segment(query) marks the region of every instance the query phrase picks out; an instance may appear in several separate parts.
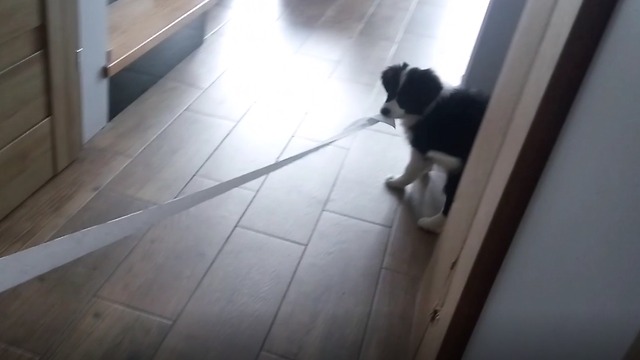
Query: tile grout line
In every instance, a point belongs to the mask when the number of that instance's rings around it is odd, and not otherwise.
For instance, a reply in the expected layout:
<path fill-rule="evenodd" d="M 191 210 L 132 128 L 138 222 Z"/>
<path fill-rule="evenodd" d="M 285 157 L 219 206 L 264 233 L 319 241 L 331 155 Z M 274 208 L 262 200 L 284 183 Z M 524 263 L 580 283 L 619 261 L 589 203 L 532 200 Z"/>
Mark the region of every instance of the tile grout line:
<path fill-rule="evenodd" d="M 227 25 L 232 18 L 232 14 L 228 14 L 227 18 L 219 25 L 212 30 L 205 34 L 204 39 L 205 40 L 212 36 L 217 32 Z M 209 14 L 213 9 L 213 7 L 208 10 L 205 14 Z M 227 7 L 227 11 L 231 12 L 234 11 L 228 8 Z M 205 18 L 205 24 L 208 19 L 206 15 Z M 205 32 L 206 30 L 206 24 L 205 25 Z M 225 6 L 220 6 L 223 7 Z"/>
<path fill-rule="evenodd" d="M 99 293 L 107 282 L 111 279 L 113 275 L 123 263 L 138 246 L 141 241 L 151 228 L 149 228 L 140 233 L 138 238 L 130 250 L 126 253 L 92 295 L 87 302 L 82 305 L 82 310 L 67 324 L 61 334 L 63 334 L 45 353 L 54 354 L 64 342 L 66 332 L 85 314 L 89 307 L 92 300 L 98 297 Z M 195 89 L 200 93 L 192 100 L 175 116 L 163 127 L 133 156 L 127 156 L 127 154 L 118 154 L 118 155 L 127 157 L 127 160 L 120 170 L 116 173 L 97 191 L 91 196 L 83 206 L 91 200 L 100 190 L 105 189 L 114 178 L 127 166 L 150 144 L 162 133 L 200 97 L 206 91 L 218 81 L 222 75 L 229 69 L 225 68 L 205 89 Z M 232 128 L 229 132 L 212 152 L 214 152 L 232 131 L 240 120 Z M 201 166 L 190 179 L 189 182 L 193 179 L 202 166 Z M 79 212 L 82 208 L 81 206 L 70 218 Z M 186 186 L 187 182 L 178 193 L 182 192 Z M 134 236 L 138 236 L 136 233 Z"/>
<path fill-rule="evenodd" d="M 132 156 L 130 160 L 125 163 L 121 169 L 117 172 L 115 174 L 111 179 L 107 180 L 100 190 L 93 194 L 87 201 L 87 202 L 91 200 L 95 195 L 99 191 L 105 188 L 108 183 L 116 176 L 121 172 L 124 167 L 125 167 L 134 159 L 152 142 L 157 138 L 157 136 L 164 132 L 168 126 L 169 126 L 181 115 L 189 110 L 189 106 L 198 98 L 218 80 L 228 69 L 227 68 L 210 84 L 204 89 L 196 89 L 200 91 L 198 96 L 192 101 L 176 116 L 172 120 L 168 122 L 166 126 L 159 130 L 157 134 L 145 145 L 136 154 Z M 142 239 L 145 235 L 147 231 L 144 233 L 140 233 L 139 237 L 134 246 L 130 249 L 128 253 L 124 255 L 121 261 L 116 265 L 111 273 L 105 280 L 102 285 L 98 287 L 98 289 L 95 293 L 97 294 L 101 290 L 105 283 L 111 279 L 114 272 L 117 270 L 124 260 L 128 258 L 133 250 L 137 248 Z M 213 154 L 235 128 L 240 122 L 242 118 L 246 115 L 246 111 L 236 123 L 228 133 L 221 141 L 218 145 L 212 152 L 209 157 Z M 204 278 L 209 271 L 211 267 L 228 241 L 231 233 L 227 238 L 214 258 L 211 263 L 209 267 L 202 277 Z M 328 200 L 335 187 L 335 182 L 336 182 L 340 172 L 341 172 L 343 167 L 342 165 L 337 174 L 329 194 L 327 197 L 327 200 L 325 200 L 325 207 Z M 126 308 L 130 308 L 129 307 L 111 300 L 108 300 L 99 295 L 94 295 L 93 298 L 111 302 L 112 303 L 122 306 Z M 187 183 L 191 182 L 195 176 L 196 177 L 198 172 L 206 162 L 209 158 L 203 162 L 203 164 L 195 173 Z M 91 302 L 91 299 L 85 304 L 86 310 L 82 311 L 80 317 L 87 312 L 88 306 Z M 200 285 L 202 278 L 187 301 L 187 304 L 197 289 Z M 76 323 L 77 318 L 72 320 L 66 328 L 65 326 L 65 331 L 68 330 L 68 327 Z M 260 189 L 262 184 L 257 191 L 255 191 L 253 198 L 247 206 L 247 210 L 251 204 L 257 193 Z M 284 147 L 283 152 L 289 145 L 294 136 L 292 136 L 286 146 Z M 320 214 L 316 223 L 316 227 L 322 215 Z M 234 226 L 234 230 L 238 228 L 243 228 L 238 225 Z M 304 255 L 304 251 L 298 263 L 298 266 Z M 292 276 L 292 280 L 297 270 L 297 265 L 295 270 Z M 137 311 L 145 314 L 152 315 L 151 313 L 147 313 L 142 311 Z M 186 186 L 186 185 L 179 191 L 182 192 Z M 314 229 L 311 236 L 315 233 L 315 226 Z M 247 111 L 248 112 L 249 110 L 254 104 L 252 104 Z M 354 219 L 363 221 L 364 220 L 355 218 Z M 77 210 L 80 211 L 83 205 Z M 240 219 L 244 216 L 244 212 L 240 218 Z M 171 331 L 171 327 L 167 333 L 167 334 Z M 303 245 L 301 244 L 297 243 L 293 242 L 298 245 Z M 135 310 L 135 307 L 130 309 Z M 343 160 L 343 164 L 344 166 L 344 158 Z M 187 85 L 186 83 L 182 85 Z M 274 237 L 271 234 L 270 236 Z M 222 26 L 219 27 L 222 28 Z M 245 211 L 246 214 L 246 208 Z M 346 159 L 346 154 L 345 157 Z M 325 211 L 327 210 L 322 210 Z M 381 224 L 376 224 L 379 225 Z M 176 319 L 177 320 L 178 316 Z"/>
<path fill-rule="evenodd" d="M 156 357 L 159 351 L 166 340 L 173 330 L 174 326 L 179 320 L 195 294 L 198 290 L 206 277 L 211 270 L 216 261 L 227 245 L 231 237 L 234 233 L 240 221 L 255 198 L 257 192 L 255 192 L 241 215 L 236 222 L 236 223 L 212 259 L 201 277 L 191 293 L 187 298 L 184 304 L 178 312 L 174 320 L 171 324 L 165 335 L 164 335 L 150 358 L 152 359 Z"/>
<path fill-rule="evenodd" d="M 229 233 L 210 263 L 195 287 L 176 316 L 174 321 L 171 323 L 167 332 L 162 338 L 158 346 L 151 357 L 152 359 L 156 357 L 162 346 L 173 330 L 174 326 L 178 321 L 191 301 L 193 297 L 202 284 L 204 280 L 212 268 L 216 261 L 227 245 L 231 237 L 239 226 L 240 222 L 257 196 L 264 183 L 264 180 L 255 192 L 252 192 L 252 196 L 250 200 L 242 213 L 238 218 L 230 233 Z M 204 166 L 204 163 L 196 173 Z M 305 246 L 302 253 L 306 250 L 306 246 Z M 238 125 L 242 119 L 242 118 L 238 121 Z M 242 116 L 244 117 L 249 110 Z M 218 146 L 222 145 L 223 140 Z M 195 174 L 192 179 L 196 176 Z M 229 133 L 231 133 L 232 129 Z"/>
<path fill-rule="evenodd" d="M 157 134 L 150 139 L 139 151 L 132 155 L 128 154 L 119 154 L 125 156 L 131 156 L 131 161 L 135 158 L 152 142 L 162 133 L 181 115 L 199 98 L 217 82 L 224 73 L 226 73 L 230 66 L 231 65 L 227 65 L 215 78 L 212 82 L 203 89 L 195 86 L 171 79 L 166 77 L 166 75 L 161 78 L 160 81 L 164 81 L 171 82 L 188 87 L 199 92 L 199 93 L 193 100 L 189 101 L 185 107 L 163 127 L 159 130 Z M 223 28 L 223 26 L 221 26 L 209 35 L 212 35 Z M 196 50 L 200 49 L 204 44 L 203 42 Z M 183 63 L 186 59 L 186 58 L 180 62 L 177 66 Z M 187 58 L 191 56 L 194 53 L 191 53 Z M 108 126 L 111 122 L 107 123 L 107 127 Z M 206 41 L 206 37 L 204 40 Z"/>
<path fill-rule="evenodd" d="M 287 239 L 283 237 L 277 235 L 273 235 L 261 230 L 258 230 L 254 229 L 241 225 L 237 225 L 235 229 L 239 229 L 247 231 L 266 236 L 292 244 L 305 247 L 307 245 L 306 244 Z"/>
<path fill-rule="evenodd" d="M 391 229 L 392 229 L 393 224 L 389 225 L 383 224 L 368 220 L 359 218 L 355 216 L 351 215 L 344 214 L 337 211 L 331 210 L 323 209 L 323 212 L 336 215 L 343 217 L 348 218 L 352 220 L 358 221 L 384 228 Z M 396 204 L 396 209 L 394 209 L 394 212 L 397 211 L 398 206 Z M 395 213 L 394 216 L 395 218 Z"/>
<path fill-rule="evenodd" d="M 258 193 L 266 180 L 267 175 L 260 184 L 255 192 L 253 192 L 252 197 L 243 212 L 239 217 L 231 232 L 229 234 L 205 271 L 203 275 L 186 301 L 185 304 L 178 313 L 174 322 L 172 322 L 167 332 L 160 342 L 158 347 L 154 352 L 152 358 L 156 356 L 166 339 L 172 331 L 174 324 L 178 321 L 205 278 L 228 243 L 235 230 L 242 227 L 239 226 L 240 222 L 255 199 Z M 229 132 L 216 147 L 209 156 L 198 169 L 187 183 L 180 191 L 181 193 L 190 181 L 191 182 L 206 163 L 238 125 L 255 104 L 257 101 L 256 99 L 236 123 Z M 280 306 L 294 277 L 298 267 L 302 259 L 307 247 L 305 245 L 302 253 L 294 271 L 282 301 Z M 278 158 L 282 155 L 289 144 L 294 137 L 295 131 L 283 148 Z M 229 68 L 225 69 L 207 89 L 203 90 L 203 93 L 219 79 Z M 297 130 L 303 119 L 301 119 L 296 129 Z M 282 16 L 284 12 L 278 16 L 278 20 Z M 299 49 L 297 49 L 294 54 L 298 53 Z M 189 107 L 187 106 L 183 112 Z M 276 19 L 274 23 L 278 21 Z M 275 321 L 275 315 L 273 321 Z"/>
<path fill-rule="evenodd" d="M 379 294 L 382 275 L 384 268 L 384 264 L 391 239 L 392 233 L 392 228 L 389 228 L 381 262 L 380 267 L 377 278 L 375 290 L 371 300 L 368 312 L 366 324 L 362 336 L 358 352 L 358 359 L 361 359 L 367 335 L 370 329 L 371 320 L 373 315 L 374 306 Z"/>
<path fill-rule="evenodd" d="M 214 119 L 230 123 L 237 124 L 240 122 L 241 118 L 245 116 L 246 112 L 241 115 L 240 119 L 236 120 L 232 120 L 232 119 L 227 117 L 215 115 L 210 114 L 200 110 L 188 108 L 181 112 L 181 115 L 186 112 L 187 113 L 191 113 L 197 115 Z M 249 107 L 249 110 L 254 104 L 252 103 Z"/>
<path fill-rule="evenodd" d="M 373 314 L 373 309 L 376 301 L 379 295 L 382 275 L 383 270 L 382 265 L 379 270 L 378 275 L 376 280 L 376 284 L 375 291 L 372 297 L 367 314 L 367 318 L 364 330 L 363 329 L 362 336 L 358 350 L 358 354 L 357 359 L 362 359 L 362 356 L 364 349 L 365 342 L 370 329 L 371 321 Z M 388 240 L 385 249 L 385 253 L 388 246 Z M 384 263 L 384 257 L 383 260 Z"/>
<path fill-rule="evenodd" d="M 198 168 L 195 170 L 193 174 L 185 184 L 186 185 L 182 186 L 178 192 L 173 198 L 174 199 L 178 198 L 180 195 L 191 182 L 195 177 L 199 176 L 203 178 L 212 181 L 224 182 L 223 181 L 212 179 L 208 177 L 203 175 L 199 175 L 199 173 L 206 164 L 227 139 L 231 134 L 238 126 L 250 110 L 254 106 L 255 102 L 250 105 L 237 122 L 234 123 L 234 124 L 228 132 L 214 148 L 211 152 Z M 199 113 L 197 113 L 201 115 L 206 116 L 213 118 L 217 118 L 216 117 Z M 188 110 L 185 109 L 181 114 Z"/>
<path fill-rule="evenodd" d="M 322 213 L 326 207 L 332 194 L 340 174 L 346 161 L 348 154 L 348 150 L 341 162 L 340 166 L 333 181 L 332 185 L 324 202 L 321 212 L 316 220 L 308 239 L 307 243 L 293 272 L 291 278 L 276 312 L 272 320 L 261 345 L 256 360 L 260 357 L 260 352 L 269 352 L 265 350 L 265 346 L 277 318 L 280 313 L 283 304 L 285 300 L 302 262 L 313 237 L 317 230 L 322 217 Z M 279 356 L 279 354 L 273 354 Z"/>
<path fill-rule="evenodd" d="M 149 230 L 149 228 L 145 230 L 128 236 L 116 241 L 116 243 L 124 240 L 129 237 L 134 236 L 137 238 L 133 246 L 126 252 L 109 273 L 92 294 L 87 301 L 80 306 L 82 310 L 75 315 L 72 320 L 68 322 L 64 328 L 60 333 L 61 334 L 60 338 L 55 341 L 49 349 L 45 350 L 45 357 L 52 355 L 61 347 L 65 340 L 67 333 L 82 317 L 88 310 L 91 304 L 97 297 L 99 293 L 106 283 L 110 280 L 112 276 L 138 245 Z"/>
<path fill-rule="evenodd" d="M 228 137 L 236 128 L 251 109 L 258 103 L 259 99 L 253 99 L 251 104 L 239 119 L 235 123 L 235 124 L 229 131 L 221 141 L 214 149 L 205 160 L 202 165 L 198 168 L 194 174 L 180 191 L 179 193 L 183 191 L 186 186 L 197 176 L 199 176 L 205 179 L 213 181 L 222 182 L 227 180 L 221 180 L 213 179 L 209 177 L 202 175 L 197 175 L 200 171 L 222 144 Z M 207 88 L 203 90 L 199 97 L 206 91 L 225 73 L 231 68 L 231 64 L 225 68 L 225 69 Z M 217 118 L 219 118 L 193 109 L 189 110 L 189 107 L 195 100 L 181 112 L 188 111 L 202 115 Z M 284 8 L 273 21 L 273 24 L 277 23 L 284 15 L 290 8 Z M 254 197 L 260 189 L 262 185 L 266 180 L 267 174 L 256 191 L 244 188 L 243 189 L 250 191 L 255 192 Z M 235 17 L 230 15 L 228 20 L 215 31 L 217 31 L 221 29 L 231 21 Z M 288 145 L 289 145 L 290 139 L 285 146 L 276 160 L 278 160 Z M 297 53 L 299 49 L 302 45 L 292 53 L 292 56 Z M 224 120 L 233 121 L 225 118 Z M 300 125 L 299 122 L 296 132 Z M 306 115 L 306 111 L 302 116 Z M 244 212 L 243 214 L 240 219 L 244 216 Z M 210 35 L 214 34 L 212 32 Z M 254 200 L 252 198 L 251 202 Z M 295 136 L 295 130 L 294 133 Z"/>
<path fill-rule="evenodd" d="M 141 233 L 134 245 L 127 253 L 118 263 L 110 273 L 105 280 L 97 289 L 92 296 L 92 299 L 99 298 L 105 299 L 103 297 L 98 295 L 104 286 L 111 280 L 113 276 L 122 264 L 131 254 L 138 247 L 142 240 L 153 226 L 153 224 L 143 232 L 145 233 Z M 185 184 L 177 193 L 173 198 L 178 197 L 186 187 L 193 179 L 208 160 L 240 122 L 240 120 L 238 120 L 220 142 L 212 151 L 207 158 L 202 164 L 194 173 Z M 226 68 L 215 80 L 192 101 L 165 127 L 148 143 L 145 147 L 149 145 L 152 141 L 180 116 L 186 111 L 187 111 L 190 105 L 198 98 L 222 76 L 222 74 L 226 72 Z M 172 322 L 170 327 L 162 341 L 154 353 L 155 354 L 159 350 L 160 346 L 166 337 L 173 327 L 173 323 L 178 320 L 178 315 L 175 320 Z M 223 248 L 232 232 L 231 232 L 219 250 L 214 257 L 215 260 Z M 187 301 L 188 302 L 195 291 L 206 274 L 206 271 L 203 276 L 191 295 Z M 83 315 L 87 311 L 89 301 L 82 312 Z M 60 343 L 56 347 L 56 351 L 59 347 L 65 339 L 61 339 Z M 245 113 L 242 117 L 246 116 L 246 111 Z M 104 186 L 106 187 L 110 181 Z M 77 319 L 74 319 L 74 324 Z M 248 108 L 247 112 L 250 110 Z M 65 331 L 69 328 L 67 327 Z M 255 194 L 252 195 L 255 197 Z M 186 308 L 186 302 L 185 305 Z"/>
<path fill-rule="evenodd" d="M 356 28 L 353 33 L 348 39 L 348 46 L 354 43 L 356 39 L 360 36 L 362 31 L 371 17 L 382 1 L 383 0 L 374 0 L 371 5 L 369 9 L 360 23 Z M 343 53 L 337 61 L 336 59 L 336 67 L 334 68 L 329 76 L 331 78 L 334 76 L 340 65 L 344 60 L 344 55 Z"/>
<path fill-rule="evenodd" d="M 394 212 L 394 221 L 393 221 L 388 234 L 382 261 L 380 265 L 376 287 L 374 295 L 372 298 L 370 307 L 368 312 L 367 321 L 358 352 L 358 359 L 361 359 L 364 349 L 365 342 L 370 328 L 375 302 L 379 294 L 382 275 L 384 269 L 384 265 L 393 232 L 393 227 L 397 222 L 396 218 L 398 217 L 399 206 L 396 205 Z M 413 0 L 409 11 L 399 31 L 391 51 L 389 53 L 387 60 L 387 64 L 397 51 L 397 49 L 400 41 L 403 37 L 410 20 L 413 16 L 419 0 Z"/>
<path fill-rule="evenodd" d="M 135 158 L 153 141 L 157 138 L 157 136 L 166 130 L 166 128 L 172 124 L 178 116 L 182 115 L 186 110 L 187 112 L 189 108 L 197 98 L 198 98 L 206 91 L 225 73 L 230 69 L 228 67 L 217 76 L 215 80 L 204 89 L 196 89 L 201 91 L 198 96 L 192 101 L 175 117 L 169 122 L 168 122 L 166 126 L 159 130 L 159 132 L 145 145 L 136 154 L 132 156 L 130 160 L 126 162 L 123 166 L 114 176 L 114 177 L 121 172 L 124 167 L 125 167 Z M 214 258 L 198 284 L 187 301 L 185 305 L 180 312 L 180 314 L 176 317 L 176 321 L 178 319 L 188 304 L 191 298 L 196 291 L 200 286 L 203 280 L 206 275 L 210 270 L 212 266 L 228 242 L 230 237 L 233 231 L 227 237 L 227 238 L 223 244 L 220 249 L 214 257 Z M 198 169 L 195 173 L 190 179 L 187 184 L 192 181 L 194 177 L 196 177 L 198 173 L 211 156 L 218 148 L 235 128 L 239 124 L 242 119 L 255 103 L 254 101 L 249 108 L 236 123 L 229 132 L 212 152 L 209 156 Z M 132 248 L 123 258 L 118 265 L 114 267 L 114 269 L 111 273 L 103 283 L 96 292 L 97 294 L 107 281 L 111 278 L 113 274 L 119 267 L 125 259 L 129 257 L 131 252 L 137 247 L 141 240 L 145 236 L 146 230 L 145 233 L 140 235 L 136 243 Z M 335 185 L 344 166 L 344 158 L 340 168 L 337 174 L 328 196 L 323 207 L 323 211 L 327 211 L 325 209 L 329 199 L 330 199 L 331 194 L 335 188 Z M 234 225 L 234 230 L 238 228 L 242 228 L 238 224 L 255 198 L 256 195 L 263 185 L 261 184 L 257 191 L 254 194 L 251 200 L 242 215 L 239 219 L 235 227 Z M 307 250 L 305 245 L 305 250 L 301 256 L 297 266 L 292 276 L 289 287 L 294 278 L 298 268 L 304 256 L 304 252 Z M 320 214 L 312 232 L 310 236 L 311 238 L 316 230 L 320 219 L 323 214 Z M 294 136 L 291 136 L 288 143 L 282 150 L 280 157 L 284 151 L 289 145 Z M 93 298 L 98 299 L 107 300 L 102 297 L 94 294 Z M 113 178 L 109 179 L 101 189 L 105 187 Z M 78 319 L 75 319 L 69 323 L 69 326 L 74 323 Z M 172 325 L 167 333 L 168 335 L 171 331 L 173 325 Z M 392 55 L 395 50 L 394 48 L 390 53 L 392 57 Z M 222 28 L 228 21 L 223 25 L 221 25 L 218 29 Z M 186 186 L 186 185 L 179 191 L 182 192 Z M 296 132 L 299 127 L 302 120 L 301 121 L 296 129 Z M 160 344 L 162 344 L 166 338 L 166 335 L 165 337 Z M 355 218 L 354 219 L 363 221 L 365 220 Z M 82 313 L 83 315 L 86 311 L 86 308 Z M 285 292 L 285 296 L 289 289 L 289 288 Z M 276 317 L 279 312 L 280 308 L 279 307 Z M 154 354 L 159 350 L 160 346 L 158 348 Z M 298 245 L 303 245 L 298 243 L 297 243 L 293 242 Z M 271 330 L 270 327 L 267 337 Z M 299 52 L 299 48 L 296 52 L 297 53 Z M 376 224 L 382 226 L 384 225 Z M 69 328 L 67 327 L 65 331 Z M 91 200 L 92 196 L 89 200 Z M 388 241 L 387 244 L 388 247 Z M 283 298 L 284 301 L 284 295 Z M 275 316 L 274 319 L 275 322 Z M 265 339 L 266 342 L 266 336 Z"/>
<path fill-rule="evenodd" d="M 134 312 L 152 319 L 166 323 L 172 323 L 176 321 L 168 317 L 162 316 L 154 313 L 132 305 L 106 297 L 102 295 L 96 295 L 93 299 L 108 303 L 111 305 Z"/>
<path fill-rule="evenodd" d="M 91 149 L 88 151 L 93 151 L 100 152 L 123 157 L 127 159 L 121 167 L 112 176 L 108 177 L 102 186 L 98 190 L 94 191 L 91 189 L 92 193 L 87 200 L 80 204 L 77 210 L 76 210 L 58 226 L 51 230 L 50 234 L 47 235 L 44 243 L 51 241 L 54 234 L 62 228 L 66 222 L 74 216 L 88 203 L 96 196 L 98 192 L 106 188 L 106 185 L 118 175 L 132 160 L 125 156 L 123 156 L 114 152 L 110 152 L 102 149 Z M 33 228 L 29 227 L 22 232 L 9 244 L 1 248 L 0 251 L 1 256 L 10 255 L 5 252 L 20 240 L 21 237 Z M 28 241 L 16 251 L 14 253 L 30 248 L 31 246 L 25 247 L 24 245 L 29 245 L 34 238 L 43 231 L 46 226 L 54 221 L 51 219 L 45 223 L 42 229 L 38 230 L 36 234 Z M 54 179 L 52 178 L 45 183 L 38 191 L 42 189 Z M 36 244 L 35 246 L 40 244 Z"/>
<path fill-rule="evenodd" d="M 382 269 L 389 272 L 393 273 L 397 275 L 404 276 L 408 277 L 408 278 L 416 280 L 421 278 L 421 275 L 415 275 L 399 270 L 391 268 L 386 266 L 382 266 Z"/>
<path fill-rule="evenodd" d="M 380 286 L 383 272 L 386 270 L 385 265 L 386 260 L 393 234 L 393 229 L 398 225 L 399 221 L 398 210 L 399 206 L 396 206 L 395 214 L 394 219 L 388 233 L 384 252 L 378 275 L 375 292 L 370 305 L 365 328 L 361 341 L 358 355 L 358 359 L 361 359 L 364 349 L 365 342 L 367 338 L 368 333 L 370 330 L 371 321 L 374 314 L 374 309 L 375 303 L 378 298 L 380 290 Z"/>
<path fill-rule="evenodd" d="M 255 360 L 258 360 L 259 358 L 261 353 L 264 353 L 272 357 L 274 357 L 278 359 L 279 360 L 296 360 L 282 355 L 281 355 L 267 351 L 262 350 L 258 355 L 258 359 Z"/>
<path fill-rule="evenodd" d="M 416 7 L 418 6 L 419 0 L 413 0 L 408 10 L 406 18 L 403 21 L 393 42 L 394 43 L 392 47 L 386 60 L 387 65 L 395 54 L 403 37 L 406 35 L 405 33 L 412 18 L 414 14 Z"/>
<path fill-rule="evenodd" d="M 258 103 L 260 99 L 253 99 L 251 104 L 225 136 L 194 174 L 180 191 L 181 193 L 187 185 L 197 176 L 213 181 L 223 182 L 228 180 L 219 180 L 211 178 L 202 174 L 198 175 L 200 171 L 222 144 L 236 128 L 253 107 Z M 301 115 L 301 119 L 288 142 L 285 145 L 276 159 L 276 161 L 281 157 L 285 150 L 289 145 L 291 141 L 304 119 L 304 117 L 308 111 L 306 111 Z M 258 189 L 254 190 L 243 188 L 250 191 L 255 192 L 254 197 L 262 187 L 262 185 L 266 180 L 269 174 L 266 174 L 259 185 Z M 222 75 L 228 71 L 231 66 L 229 66 L 218 76 L 214 82 L 207 87 L 202 93 L 208 90 Z M 275 25 L 279 20 L 289 9 L 284 9 L 273 21 Z M 193 102 L 182 111 L 191 111 L 205 116 L 216 117 L 214 116 L 205 114 L 201 112 L 187 109 Z M 299 49 L 302 45 L 301 45 L 290 55 L 292 56 L 298 53 Z M 229 22 L 233 17 L 231 16 L 227 22 Z M 243 213 L 239 221 L 241 220 L 245 213 Z M 252 198 L 251 202 L 253 202 Z"/>

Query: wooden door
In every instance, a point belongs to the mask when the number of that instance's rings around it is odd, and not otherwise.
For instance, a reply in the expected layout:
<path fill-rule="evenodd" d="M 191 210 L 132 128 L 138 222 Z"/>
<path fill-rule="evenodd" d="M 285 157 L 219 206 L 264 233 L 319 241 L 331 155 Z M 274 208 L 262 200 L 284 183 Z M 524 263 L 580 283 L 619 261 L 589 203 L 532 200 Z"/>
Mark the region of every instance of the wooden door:
<path fill-rule="evenodd" d="M 75 28 L 76 20 L 75 1 L 53 0 L 1 0 L 0 5 L 0 219 L 7 214 L 74 159 L 81 147 L 81 133 L 77 68 L 75 62 L 76 43 Z"/>
<path fill-rule="evenodd" d="M 527 3 L 463 177 L 446 227 L 438 240 L 430 268 L 425 272 L 416 306 L 412 343 L 417 359 L 455 359 L 461 357 L 498 271 L 559 132 L 569 111 L 615 5 L 616 0 L 535 0 Z"/>

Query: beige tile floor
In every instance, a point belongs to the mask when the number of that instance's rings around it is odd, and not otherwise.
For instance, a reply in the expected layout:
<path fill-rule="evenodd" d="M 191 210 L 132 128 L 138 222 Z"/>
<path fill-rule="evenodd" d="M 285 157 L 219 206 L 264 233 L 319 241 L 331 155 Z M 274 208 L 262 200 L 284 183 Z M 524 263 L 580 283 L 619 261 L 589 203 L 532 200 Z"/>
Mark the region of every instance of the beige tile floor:
<path fill-rule="evenodd" d="M 435 238 L 416 229 L 414 216 L 400 195 L 388 191 L 382 184 L 385 177 L 402 169 L 409 151 L 401 133 L 376 125 L 288 167 L 171 218 L 140 233 L 62 267 L 0 295 L 0 359 L 56 358 L 63 359 L 410 359 L 409 340 L 417 282 L 429 261 Z M 436 66 L 448 82 L 459 82 L 471 50 L 486 1 L 436 0 L 222 0 L 209 12 L 208 37 L 200 48 L 92 139 L 78 161 L 0 223 L 0 255 L 9 254 L 65 234 L 213 185 L 302 150 L 335 133 L 355 118 L 375 113 L 384 96 L 377 81 L 380 71 L 391 62 L 406 61 L 418 67 Z"/>

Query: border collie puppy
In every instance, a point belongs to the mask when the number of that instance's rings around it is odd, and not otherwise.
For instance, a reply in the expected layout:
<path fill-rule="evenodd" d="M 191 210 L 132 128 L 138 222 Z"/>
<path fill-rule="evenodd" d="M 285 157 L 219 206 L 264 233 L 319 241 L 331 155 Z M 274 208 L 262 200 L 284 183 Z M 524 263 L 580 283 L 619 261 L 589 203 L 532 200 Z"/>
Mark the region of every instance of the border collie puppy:
<path fill-rule="evenodd" d="M 389 177 L 386 181 L 387 186 L 396 189 L 402 189 L 416 180 L 431 169 L 434 164 L 444 169 L 447 174 L 447 179 L 444 189 L 446 200 L 441 213 L 432 217 L 425 217 L 418 220 L 418 225 L 425 230 L 438 233 L 442 230 L 453 201 L 461 176 L 488 103 L 488 96 L 463 88 L 445 89 L 438 76 L 430 69 L 411 68 L 407 63 L 391 66 L 384 70 L 381 77 L 382 83 L 387 93 L 387 99 L 380 111 L 382 115 L 401 120 L 412 148 L 410 159 L 402 175 Z"/>

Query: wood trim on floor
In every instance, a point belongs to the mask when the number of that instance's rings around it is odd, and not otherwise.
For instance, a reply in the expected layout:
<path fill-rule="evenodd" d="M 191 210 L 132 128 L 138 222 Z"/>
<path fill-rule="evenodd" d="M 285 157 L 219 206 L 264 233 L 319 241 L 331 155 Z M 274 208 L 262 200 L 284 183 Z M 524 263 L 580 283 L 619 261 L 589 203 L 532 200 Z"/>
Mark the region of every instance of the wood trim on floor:
<path fill-rule="evenodd" d="M 82 148 L 82 121 L 80 99 L 80 83 L 76 52 L 78 44 L 78 7 L 77 0 L 45 0 L 47 43 L 47 52 L 49 67 L 50 94 L 53 132 L 54 160 L 56 172 L 60 172 L 76 158 Z"/>
<path fill-rule="evenodd" d="M 455 204 L 447 228 L 461 228 L 465 231 L 445 231 L 438 243 L 451 241 L 463 244 L 461 250 L 454 255 L 454 265 L 443 288 L 433 288 L 433 282 L 423 282 L 424 290 L 441 293 L 442 299 L 435 303 L 436 312 L 429 322 L 417 352 L 416 359 L 458 359 L 462 357 L 508 249 L 515 234 L 562 127 L 582 84 L 616 4 L 618 0 L 562 0 L 552 2 L 544 1 L 528 2 L 493 99 L 484 121 L 499 122 L 494 113 L 500 113 L 496 105 L 506 99 L 509 106 L 512 92 L 508 88 L 510 76 L 519 77 L 515 60 L 535 49 L 535 59 L 523 84 L 513 87 L 516 91 L 522 89 L 499 152 L 493 159 L 493 165 L 484 188 L 475 191 L 483 193 L 471 222 L 459 224 Z M 471 162 L 482 157 L 482 144 L 488 141 L 497 141 L 495 134 L 487 130 L 492 125 L 484 123 L 480 132 L 461 186 L 473 186 L 484 164 Z M 523 43 L 529 36 L 523 30 L 534 16 L 541 16 L 540 8 L 554 4 L 548 19 L 536 19 L 546 23 L 542 43 Z M 473 191 L 460 191 L 456 202 L 464 204 L 467 198 L 474 199 Z M 429 315 L 417 307 L 416 319 Z M 460 236 L 464 238 L 447 238 L 447 234 Z"/>

